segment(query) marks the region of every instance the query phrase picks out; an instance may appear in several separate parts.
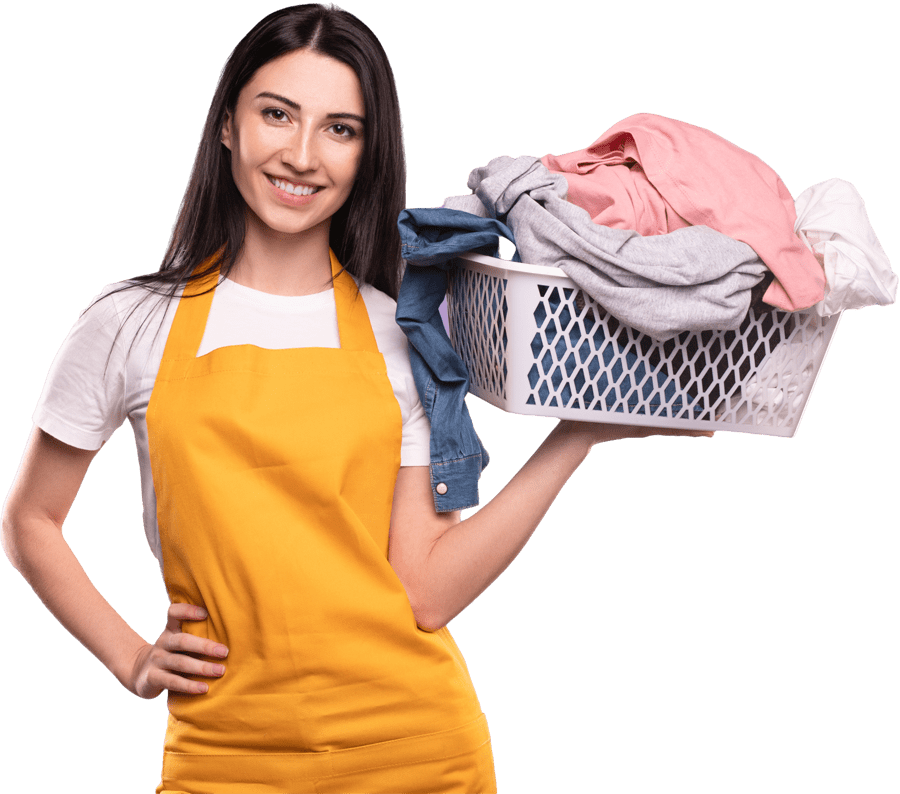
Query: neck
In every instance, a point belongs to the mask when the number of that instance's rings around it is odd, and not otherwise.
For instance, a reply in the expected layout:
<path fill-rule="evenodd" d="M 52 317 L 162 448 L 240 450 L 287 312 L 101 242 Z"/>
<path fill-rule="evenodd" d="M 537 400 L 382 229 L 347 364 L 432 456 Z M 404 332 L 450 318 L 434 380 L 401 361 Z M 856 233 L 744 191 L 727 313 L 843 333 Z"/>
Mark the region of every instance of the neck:
<path fill-rule="evenodd" d="M 278 295 L 293 296 L 314 294 L 331 288 L 331 269 L 329 251 L 329 223 L 326 222 L 299 234 L 292 235 L 275 232 L 260 221 L 252 212 L 248 212 L 245 240 L 235 264 L 228 277 L 235 282 L 259 291 Z"/>

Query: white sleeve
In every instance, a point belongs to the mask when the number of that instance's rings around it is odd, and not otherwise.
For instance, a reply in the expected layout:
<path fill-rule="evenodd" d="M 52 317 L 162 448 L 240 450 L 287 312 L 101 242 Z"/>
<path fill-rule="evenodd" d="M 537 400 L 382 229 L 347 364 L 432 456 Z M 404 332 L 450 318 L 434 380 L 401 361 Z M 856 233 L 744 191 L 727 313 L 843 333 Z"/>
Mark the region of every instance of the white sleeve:
<path fill-rule="evenodd" d="M 71 330 L 53 361 L 33 418 L 36 425 L 60 441 L 75 447 L 91 450 L 98 449 L 126 419 L 125 398 L 125 340 L 120 332 L 121 324 L 114 296 L 107 296 L 108 287 L 82 314 Z"/>
<path fill-rule="evenodd" d="M 401 409 L 403 424 L 401 451 L 401 466 L 430 466 L 430 423 L 418 395 L 410 363 L 406 336 L 396 323 L 396 302 L 370 285 L 362 285 L 361 290 L 379 350 L 385 359 L 389 379 Z"/>
<path fill-rule="evenodd" d="M 412 374 L 410 370 L 405 386 L 403 399 L 406 403 L 406 407 L 401 403 L 401 412 L 403 416 L 403 428 L 401 450 L 401 466 L 429 466 L 431 461 L 430 448 L 430 422 L 418 395 Z M 396 386 L 393 387 L 400 401 L 401 397 Z M 409 363 L 407 359 L 405 368 L 409 369 Z"/>

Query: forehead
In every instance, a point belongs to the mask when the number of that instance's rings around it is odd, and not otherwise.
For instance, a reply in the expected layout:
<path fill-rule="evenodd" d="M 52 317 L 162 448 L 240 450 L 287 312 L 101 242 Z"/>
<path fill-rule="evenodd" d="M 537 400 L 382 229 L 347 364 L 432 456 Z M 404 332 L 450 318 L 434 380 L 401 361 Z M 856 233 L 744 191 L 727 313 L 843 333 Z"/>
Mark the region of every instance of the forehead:
<path fill-rule="evenodd" d="M 260 92 L 275 93 L 299 104 L 301 108 L 329 113 L 351 113 L 364 116 L 364 104 L 359 80 L 351 67 L 328 56 L 306 49 L 294 51 L 271 61 L 259 68 L 242 90 L 238 101 L 239 105 L 252 102 Z"/>

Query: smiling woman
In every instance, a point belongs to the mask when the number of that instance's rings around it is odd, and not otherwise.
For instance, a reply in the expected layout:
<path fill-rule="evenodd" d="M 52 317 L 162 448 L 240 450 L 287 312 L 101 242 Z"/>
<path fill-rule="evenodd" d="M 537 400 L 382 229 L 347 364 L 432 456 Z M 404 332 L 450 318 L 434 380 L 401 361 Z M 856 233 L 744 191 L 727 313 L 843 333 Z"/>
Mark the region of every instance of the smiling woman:
<path fill-rule="evenodd" d="M 160 270 L 133 281 L 173 296 L 182 284 L 206 277 L 204 262 L 217 268 L 222 277 L 229 277 L 239 258 L 258 261 L 255 270 L 264 270 L 291 251 L 299 257 L 301 233 L 319 227 L 306 241 L 317 240 L 318 262 L 281 270 L 314 271 L 317 277 L 295 285 L 299 295 L 323 289 L 328 281 L 327 247 L 331 247 L 346 272 L 395 298 L 400 278 L 399 235 L 396 228 L 397 213 L 404 207 L 406 172 L 397 92 L 391 67 L 380 43 L 367 27 L 348 12 L 312 5 L 285 8 L 266 17 L 238 43 L 224 68 L 212 100 L 179 216 Z M 301 177 L 316 189 L 315 199 L 297 204 L 289 191 L 280 192 L 268 177 L 292 181 Z M 263 256 L 262 237 L 275 246 L 281 233 L 294 236 L 291 243 Z M 258 212 L 274 213 L 271 228 Z M 275 294 L 285 294 L 283 283 Z"/>
<path fill-rule="evenodd" d="M 227 115 L 222 130 L 222 143 L 230 150 L 233 179 L 247 205 L 247 237 L 230 276 L 235 282 L 278 294 L 306 294 L 319 291 L 331 280 L 330 266 L 323 259 L 318 269 L 291 267 L 292 278 L 268 278 L 247 266 L 250 262 L 273 261 L 266 251 L 279 239 L 303 233 L 304 244 L 291 243 L 292 255 L 310 261 L 310 253 L 327 246 L 331 218 L 350 197 L 364 148 L 365 108 L 358 78 L 352 68 L 332 58 L 305 48 L 280 57 L 262 66 L 240 93 L 235 111 Z"/>
<path fill-rule="evenodd" d="M 520 551 L 568 478 L 597 442 L 653 434 L 651 429 L 560 423 L 499 495 L 464 521 L 457 512 L 438 513 L 433 494 L 447 491 L 431 474 L 429 424 L 413 380 L 405 339 L 394 318 L 401 260 L 397 216 L 403 206 L 405 171 L 396 91 L 385 53 L 370 30 L 348 13 L 312 4 L 284 9 L 265 17 L 233 50 L 215 93 L 178 221 L 159 272 L 111 285 L 75 324 L 54 364 L 35 415 L 35 427 L 4 512 L 4 540 L 9 556 L 55 615 L 134 694 L 153 698 L 168 689 L 169 720 L 159 792 L 496 792 L 490 736 L 465 663 L 445 625 L 487 588 Z M 141 469 L 147 538 L 160 564 L 170 603 L 166 628 L 155 642 L 146 642 L 102 599 L 62 537 L 62 524 L 92 459 L 126 417 L 134 427 Z"/>

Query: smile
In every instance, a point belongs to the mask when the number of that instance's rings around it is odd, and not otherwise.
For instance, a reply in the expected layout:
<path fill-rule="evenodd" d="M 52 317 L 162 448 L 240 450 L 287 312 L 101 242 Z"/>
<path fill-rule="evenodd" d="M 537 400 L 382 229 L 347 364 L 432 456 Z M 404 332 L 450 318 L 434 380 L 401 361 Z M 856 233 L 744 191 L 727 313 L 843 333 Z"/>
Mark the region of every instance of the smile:
<path fill-rule="evenodd" d="M 308 196 L 320 190 L 322 188 L 313 186 L 301 185 L 296 185 L 290 182 L 272 177 L 267 175 L 267 177 L 272 184 L 284 191 L 293 195 L 302 196 Z"/>

